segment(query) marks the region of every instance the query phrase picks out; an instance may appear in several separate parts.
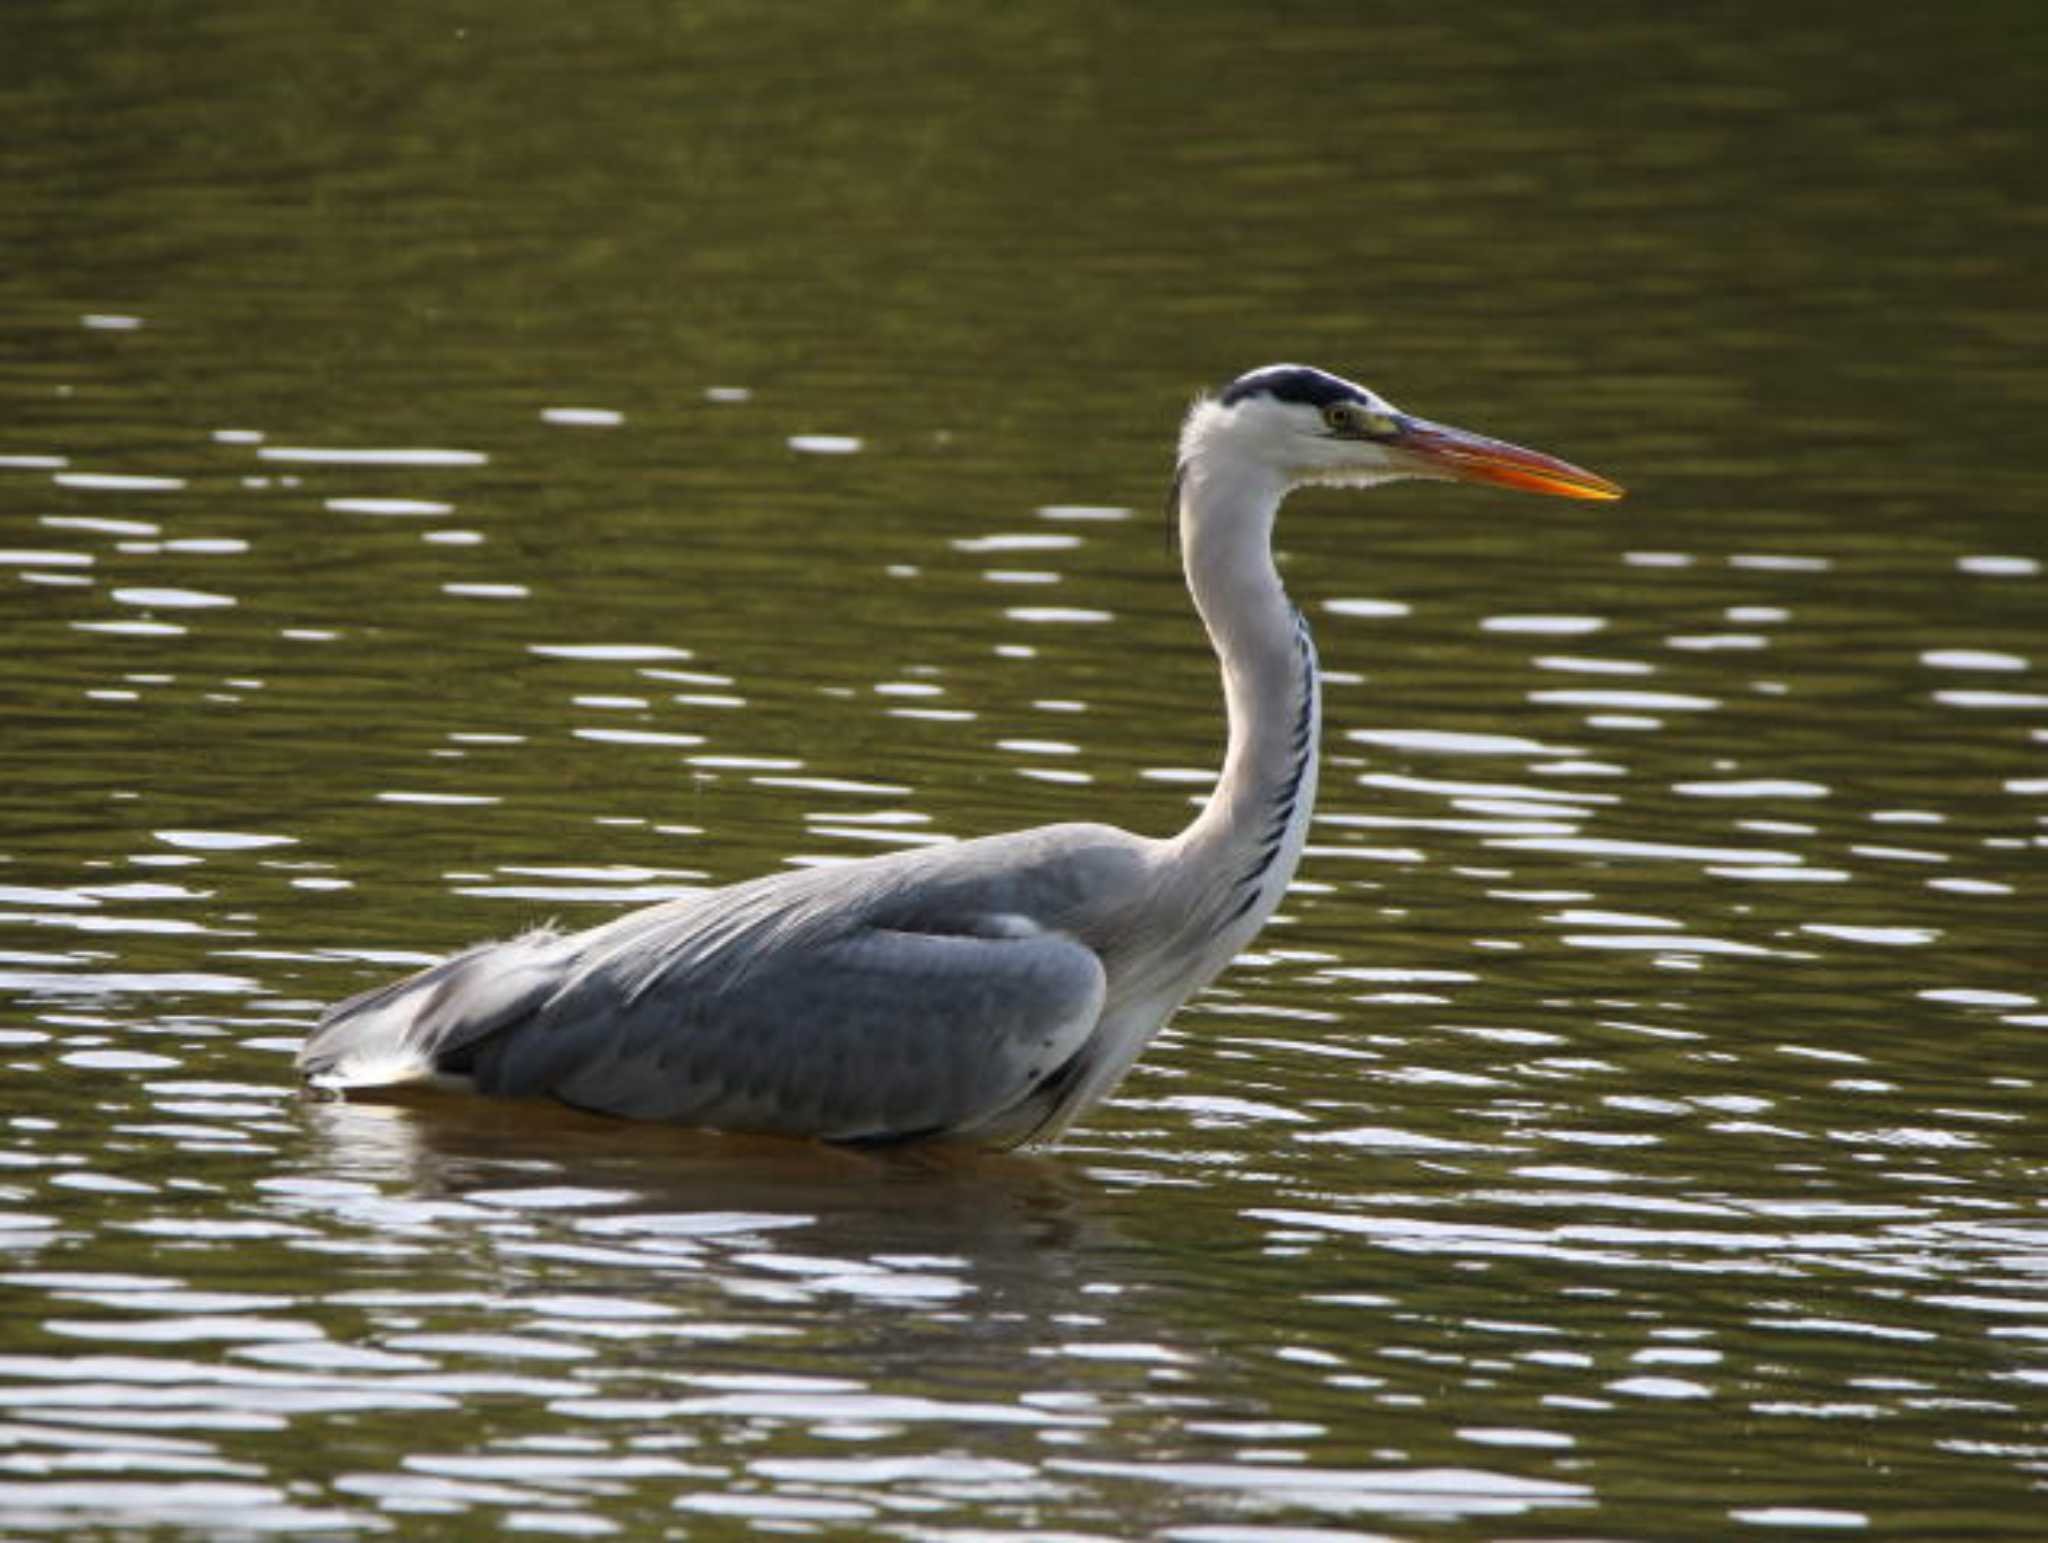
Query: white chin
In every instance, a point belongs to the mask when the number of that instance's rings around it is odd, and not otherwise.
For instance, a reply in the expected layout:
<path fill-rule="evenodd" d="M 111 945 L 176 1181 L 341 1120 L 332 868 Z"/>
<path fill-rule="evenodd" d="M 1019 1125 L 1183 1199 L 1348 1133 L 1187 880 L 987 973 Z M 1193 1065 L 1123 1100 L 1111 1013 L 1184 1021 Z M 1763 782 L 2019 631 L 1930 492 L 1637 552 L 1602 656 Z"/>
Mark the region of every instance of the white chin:
<path fill-rule="evenodd" d="M 1317 470 L 1304 476 L 1300 481 L 1310 485 L 1353 488 L 1366 488 L 1407 477 L 1416 476 L 1416 472 L 1385 466 L 1368 468 L 1362 467 L 1335 467 Z"/>

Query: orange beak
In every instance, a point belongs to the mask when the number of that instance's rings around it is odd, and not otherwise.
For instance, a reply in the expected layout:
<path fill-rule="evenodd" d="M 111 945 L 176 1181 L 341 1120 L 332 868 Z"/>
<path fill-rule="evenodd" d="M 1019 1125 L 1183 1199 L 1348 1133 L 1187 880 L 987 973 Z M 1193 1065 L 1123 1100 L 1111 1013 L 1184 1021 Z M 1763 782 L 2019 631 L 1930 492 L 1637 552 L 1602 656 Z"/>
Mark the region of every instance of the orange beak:
<path fill-rule="evenodd" d="M 1529 492 L 1587 500 L 1609 501 L 1621 498 L 1625 489 L 1606 478 L 1552 456 L 1428 420 L 1402 416 L 1400 436 L 1393 443 L 1416 463 L 1416 473 L 1442 479 L 1493 484 Z"/>

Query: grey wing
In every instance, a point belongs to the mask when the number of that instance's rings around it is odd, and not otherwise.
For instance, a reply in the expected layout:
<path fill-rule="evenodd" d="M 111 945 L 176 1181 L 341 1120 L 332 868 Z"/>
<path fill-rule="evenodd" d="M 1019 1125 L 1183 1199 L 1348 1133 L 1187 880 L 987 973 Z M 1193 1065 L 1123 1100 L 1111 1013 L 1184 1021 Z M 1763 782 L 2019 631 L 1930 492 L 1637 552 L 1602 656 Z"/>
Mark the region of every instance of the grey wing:
<path fill-rule="evenodd" d="M 539 1011 L 481 1037 L 466 1049 L 463 1067 L 486 1093 L 551 1096 L 576 1105 L 628 1116 L 736 1129 L 781 1131 L 839 1139 L 897 1139 L 974 1130 L 1010 1114 L 1082 1049 L 1096 1027 L 1106 994 L 1105 970 L 1094 952 L 1070 937 L 1002 916 L 961 931 L 929 932 L 868 925 L 755 954 L 738 970 L 722 949 L 675 964 L 653 978 L 633 980 L 600 965 L 579 974 Z"/>

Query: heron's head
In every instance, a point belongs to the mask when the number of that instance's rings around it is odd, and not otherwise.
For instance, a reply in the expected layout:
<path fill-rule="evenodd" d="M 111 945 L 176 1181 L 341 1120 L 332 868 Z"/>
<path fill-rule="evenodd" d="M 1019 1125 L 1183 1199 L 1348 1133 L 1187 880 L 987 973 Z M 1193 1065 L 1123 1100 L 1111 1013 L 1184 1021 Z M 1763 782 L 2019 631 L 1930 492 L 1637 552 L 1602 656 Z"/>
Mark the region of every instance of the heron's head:
<path fill-rule="evenodd" d="M 1251 371 L 1192 408 L 1183 427 L 1179 451 L 1183 467 L 1241 468 L 1278 476 L 1286 485 L 1319 484 L 1366 486 L 1400 477 L 1488 483 L 1578 499 L 1609 500 L 1621 497 L 1624 489 L 1603 477 L 1550 456 L 1407 414 L 1364 386 L 1309 366 L 1275 365 Z"/>

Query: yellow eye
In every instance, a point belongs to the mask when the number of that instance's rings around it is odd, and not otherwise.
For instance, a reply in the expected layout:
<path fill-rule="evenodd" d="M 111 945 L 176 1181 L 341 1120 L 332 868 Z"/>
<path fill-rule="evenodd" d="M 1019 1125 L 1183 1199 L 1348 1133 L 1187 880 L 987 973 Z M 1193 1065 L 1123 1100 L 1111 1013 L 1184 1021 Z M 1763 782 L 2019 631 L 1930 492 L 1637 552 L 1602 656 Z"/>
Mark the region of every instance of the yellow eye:
<path fill-rule="evenodd" d="M 1393 415 L 1368 408 L 1356 402 L 1335 402 L 1326 407 L 1323 414 L 1326 425 L 1332 433 L 1351 437 L 1394 438 L 1399 430 L 1399 422 Z"/>

